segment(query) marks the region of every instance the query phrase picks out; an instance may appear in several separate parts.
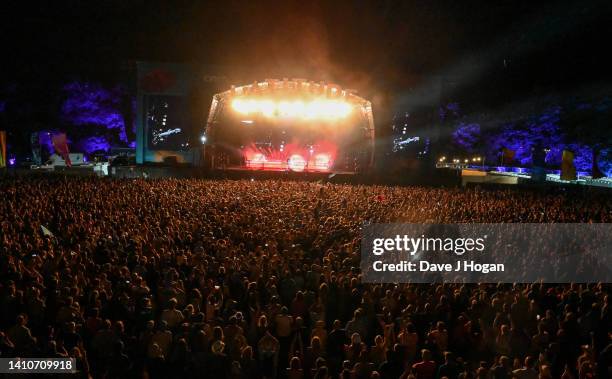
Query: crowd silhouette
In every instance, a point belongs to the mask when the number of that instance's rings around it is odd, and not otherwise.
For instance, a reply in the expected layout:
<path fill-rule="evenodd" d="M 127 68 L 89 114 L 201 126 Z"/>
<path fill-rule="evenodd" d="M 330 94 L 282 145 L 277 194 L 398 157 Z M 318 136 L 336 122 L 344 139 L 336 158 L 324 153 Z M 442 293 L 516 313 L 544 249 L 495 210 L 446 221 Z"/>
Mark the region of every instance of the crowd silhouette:
<path fill-rule="evenodd" d="M 314 379 L 419 378 L 609 378 L 612 364 L 610 287 L 608 283 L 530 284 L 368 284 L 362 282 L 359 268 L 361 229 L 365 223 L 612 222 L 612 200 L 608 194 L 556 189 L 545 190 L 368 186 L 291 181 L 144 179 L 125 180 L 26 176 L 0 181 L 0 357 L 75 357 L 80 378 L 263 378 Z"/>

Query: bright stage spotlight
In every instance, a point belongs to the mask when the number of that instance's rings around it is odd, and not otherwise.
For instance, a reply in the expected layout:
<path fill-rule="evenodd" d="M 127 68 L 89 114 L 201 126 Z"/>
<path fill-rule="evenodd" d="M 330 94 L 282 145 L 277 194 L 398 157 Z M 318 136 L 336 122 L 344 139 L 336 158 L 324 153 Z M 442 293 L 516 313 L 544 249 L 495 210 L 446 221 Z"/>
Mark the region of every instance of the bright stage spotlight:
<path fill-rule="evenodd" d="M 288 161 L 288 167 L 293 171 L 300 172 L 304 170 L 306 166 L 306 161 L 301 155 L 297 154 L 292 154 L 294 155 L 291 155 Z"/>
<path fill-rule="evenodd" d="M 257 110 L 257 102 L 254 100 L 234 99 L 231 104 L 232 107 L 236 112 L 247 115 L 253 113 Z"/>
<path fill-rule="evenodd" d="M 328 170 L 331 168 L 332 164 L 331 156 L 328 154 L 322 153 L 320 154 L 316 154 L 314 162 L 316 170 L 317 169 L 324 170 Z"/>
<path fill-rule="evenodd" d="M 282 101 L 278 103 L 278 115 L 282 117 L 303 117 L 305 110 L 305 104 L 301 101 Z"/>
<path fill-rule="evenodd" d="M 246 115 L 257 113 L 261 114 L 266 117 L 280 117 L 295 118 L 318 119 L 322 118 L 329 119 L 338 119 L 347 117 L 352 111 L 351 105 L 344 101 L 321 99 L 305 102 L 300 100 L 290 101 L 284 100 L 277 102 L 268 99 L 266 100 L 244 99 L 238 98 L 232 101 L 231 105 L 234 111 Z"/>
<path fill-rule="evenodd" d="M 345 102 L 337 101 L 329 101 L 326 108 L 327 112 L 325 116 L 331 118 L 343 118 L 348 116 L 351 111 L 350 105 Z"/>
<path fill-rule="evenodd" d="M 231 106 L 234 111 L 241 113 L 245 113 L 244 110 L 244 103 L 242 100 L 238 99 L 233 99 L 231 102 Z"/>
<path fill-rule="evenodd" d="M 337 101 L 319 100 L 315 100 L 307 105 L 305 117 L 308 118 L 331 118 L 329 119 L 342 118 L 348 116 L 351 111 L 351 106 L 345 102 Z"/>
<path fill-rule="evenodd" d="M 275 115 L 277 110 L 277 104 L 270 100 L 264 100 L 259 102 L 258 106 L 260 111 L 263 115 L 267 117 L 271 117 Z"/>

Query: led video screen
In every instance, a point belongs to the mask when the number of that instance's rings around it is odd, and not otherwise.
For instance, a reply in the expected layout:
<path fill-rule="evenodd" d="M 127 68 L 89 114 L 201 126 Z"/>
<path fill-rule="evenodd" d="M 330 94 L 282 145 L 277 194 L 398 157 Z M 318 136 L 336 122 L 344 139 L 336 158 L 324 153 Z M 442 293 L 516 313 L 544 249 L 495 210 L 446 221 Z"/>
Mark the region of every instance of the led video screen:
<path fill-rule="evenodd" d="M 155 95 L 148 95 L 145 100 L 148 147 L 153 150 L 188 150 L 193 143 L 191 140 L 193 132 L 187 117 L 187 102 L 185 97 L 181 96 Z"/>

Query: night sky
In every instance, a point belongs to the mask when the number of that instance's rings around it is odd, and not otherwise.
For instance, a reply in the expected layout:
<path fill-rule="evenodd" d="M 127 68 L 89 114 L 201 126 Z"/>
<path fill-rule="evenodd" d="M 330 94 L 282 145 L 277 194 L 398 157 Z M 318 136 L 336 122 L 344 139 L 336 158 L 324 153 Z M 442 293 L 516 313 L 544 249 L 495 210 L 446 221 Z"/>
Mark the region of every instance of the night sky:
<path fill-rule="evenodd" d="M 5 1 L 2 5 L 0 28 L 3 50 L 1 79 L 3 83 L 15 81 L 60 81 L 70 76 L 112 81 L 129 60 L 151 60 L 258 66 L 272 77 L 300 75 L 313 79 L 328 79 L 373 95 L 380 91 L 400 92 L 417 85 L 428 75 L 450 73 L 461 76 L 465 70 L 460 63 L 471 58 L 480 65 L 478 79 L 490 74 L 511 77 L 515 90 L 526 91 L 543 88 L 555 89 L 609 79 L 609 49 L 611 1 L 495 1 L 277 1 L 198 1 L 110 0 L 106 1 L 51 1 L 47 2 Z"/>

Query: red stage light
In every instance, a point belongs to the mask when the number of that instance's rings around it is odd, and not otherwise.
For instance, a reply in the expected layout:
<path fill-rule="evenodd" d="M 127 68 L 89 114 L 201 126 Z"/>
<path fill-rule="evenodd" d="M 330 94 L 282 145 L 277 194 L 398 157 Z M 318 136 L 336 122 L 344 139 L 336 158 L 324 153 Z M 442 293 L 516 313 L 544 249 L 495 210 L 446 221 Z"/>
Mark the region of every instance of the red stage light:
<path fill-rule="evenodd" d="M 289 158 L 288 163 L 288 167 L 293 171 L 300 172 L 304 170 L 306 166 L 306 161 L 302 156 L 298 154 L 294 154 Z"/>
<path fill-rule="evenodd" d="M 251 160 L 251 162 L 255 164 L 260 163 L 266 162 L 266 158 L 264 154 L 260 153 L 255 153 L 257 154 L 254 154 Z"/>

